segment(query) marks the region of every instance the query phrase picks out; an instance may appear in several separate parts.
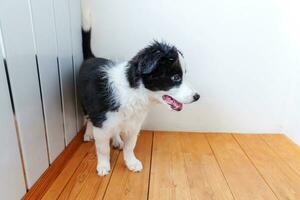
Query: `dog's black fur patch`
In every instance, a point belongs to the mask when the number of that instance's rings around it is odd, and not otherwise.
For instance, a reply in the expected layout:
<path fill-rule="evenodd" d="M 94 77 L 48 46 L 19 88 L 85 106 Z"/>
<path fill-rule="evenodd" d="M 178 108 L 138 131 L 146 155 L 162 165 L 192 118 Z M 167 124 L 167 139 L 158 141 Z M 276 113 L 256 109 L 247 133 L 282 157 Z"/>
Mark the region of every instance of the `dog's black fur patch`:
<path fill-rule="evenodd" d="M 100 128 L 106 119 L 106 113 L 110 111 L 116 111 L 119 109 L 120 105 L 116 99 L 114 95 L 107 76 L 107 71 L 105 68 L 113 66 L 115 64 L 111 61 L 103 58 L 92 58 L 85 61 L 82 65 L 79 74 L 78 83 L 78 87 L 80 96 L 84 109 L 87 113 L 93 125 Z"/>
<path fill-rule="evenodd" d="M 129 63 L 129 67 L 127 71 L 127 78 L 132 88 L 137 88 L 142 82 L 146 88 L 152 91 L 167 91 L 174 87 L 181 85 L 183 72 L 179 60 L 179 53 L 182 55 L 175 47 L 162 42 L 155 41 L 150 45 L 139 52 Z M 176 75 L 176 79 L 172 78 Z"/>
<path fill-rule="evenodd" d="M 88 60 L 86 59 L 95 57 L 91 50 L 90 41 L 91 43 L 91 30 L 87 31 L 84 31 L 82 28 L 82 44 L 83 54 L 84 60 Z"/>

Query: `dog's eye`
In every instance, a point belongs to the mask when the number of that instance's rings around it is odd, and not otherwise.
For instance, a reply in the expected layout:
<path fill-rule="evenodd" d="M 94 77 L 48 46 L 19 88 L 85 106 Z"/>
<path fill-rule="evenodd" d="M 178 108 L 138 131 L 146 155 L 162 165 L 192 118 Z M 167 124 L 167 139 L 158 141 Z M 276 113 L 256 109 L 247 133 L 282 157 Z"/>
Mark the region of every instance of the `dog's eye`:
<path fill-rule="evenodd" d="M 176 74 L 172 76 L 171 79 L 172 81 L 177 82 L 181 81 L 181 76 L 178 74 Z"/>

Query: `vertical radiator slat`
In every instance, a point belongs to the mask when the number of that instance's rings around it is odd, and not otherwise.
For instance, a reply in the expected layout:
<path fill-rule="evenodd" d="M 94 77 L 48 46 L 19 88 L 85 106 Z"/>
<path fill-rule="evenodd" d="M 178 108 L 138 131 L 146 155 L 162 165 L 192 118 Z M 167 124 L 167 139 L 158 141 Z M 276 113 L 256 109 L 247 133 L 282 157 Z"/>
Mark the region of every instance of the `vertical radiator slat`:
<path fill-rule="evenodd" d="M 76 109 L 74 79 L 74 70 L 72 62 L 72 49 L 70 27 L 69 13 L 68 0 L 54 0 L 54 8 L 56 29 L 57 41 L 58 55 L 61 79 L 62 89 L 63 107 L 64 111 L 65 133 L 65 137 L 67 145 L 76 134 Z"/>
<path fill-rule="evenodd" d="M 0 1 L 0 17 L 1 21 L 4 45 L 7 63 L 15 109 L 15 116 L 18 123 L 20 141 L 23 155 L 25 170 L 27 177 L 28 187 L 30 188 L 34 183 L 46 169 L 49 165 L 48 161 L 47 148 L 44 126 L 43 114 L 36 62 L 35 59 L 34 42 L 32 32 L 32 27 L 30 13 L 30 8 L 27 0 L 9 0 L 9 1 Z"/>
<path fill-rule="evenodd" d="M 81 64 L 83 60 L 82 47 L 81 25 L 81 6 L 80 8 L 81 3 L 80 0 L 69 0 L 70 17 L 71 23 L 72 47 L 74 66 L 75 86 L 76 88 L 77 84 L 76 83 L 78 74 L 80 67 Z M 81 128 L 83 124 L 83 113 L 81 105 L 79 100 L 78 93 L 76 93 L 77 101 L 76 100 L 77 106 L 76 104 L 77 114 L 77 130 L 81 129 Z"/>
<path fill-rule="evenodd" d="M 35 35 L 36 48 L 37 58 L 39 66 L 41 86 L 43 97 L 44 108 L 45 114 L 45 119 L 47 131 L 48 145 L 49 150 L 50 162 L 53 162 L 58 155 L 63 151 L 65 145 L 64 142 L 63 116 L 60 95 L 59 75 L 58 71 L 57 60 L 57 50 L 54 15 L 53 8 L 53 4 L 51 0 L 45 1 L 35 0 L 31 0 L 32 19 L 33 23 L 33 28 Z"/>
<path fill-rule="evenodd" d="M 21 158 L 19 153 L 20 151 L 18 145 L 16 129 L 14 122 L 14 117 L 12 107 L 12 103 L 10 100 L 9 89 L 5 69 L 3 61 L 3 56 L 0 50 L 0 91 L 1 95 L 0 102 L 0 139 L 0 175 L 1 179 L 0 184 L 0 190 L 1 198 L 10 200 L 11 199 L 20 199 L 24 195 L 26 191 L 25 182 L 22 170 Z M 0 44 L 1 47 L 1 41 Z"/>

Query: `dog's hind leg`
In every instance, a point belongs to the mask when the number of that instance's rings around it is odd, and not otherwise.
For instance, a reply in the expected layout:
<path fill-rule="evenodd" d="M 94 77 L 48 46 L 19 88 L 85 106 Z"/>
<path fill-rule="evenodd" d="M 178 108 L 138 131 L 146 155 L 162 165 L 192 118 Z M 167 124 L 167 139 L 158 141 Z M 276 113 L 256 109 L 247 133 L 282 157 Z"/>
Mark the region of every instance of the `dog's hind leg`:
<path fill-rule="evenodd" d="M 120 133 L 116 133 L 113 137 L 112 140 L 112 144 L 113 148 L 121 150 L 122 148 L 123 150 L 124 143 L 121 138 L 120 135 Z"/>
<path fill-rule="evenodd" d="M 87 123 L 85 132 L 84 137 L 84 141 L 86 142 L 90 141 L 94 139 L 93 132 L 93 127 L 92 122 L 88 119 L 87 118 Z"/>

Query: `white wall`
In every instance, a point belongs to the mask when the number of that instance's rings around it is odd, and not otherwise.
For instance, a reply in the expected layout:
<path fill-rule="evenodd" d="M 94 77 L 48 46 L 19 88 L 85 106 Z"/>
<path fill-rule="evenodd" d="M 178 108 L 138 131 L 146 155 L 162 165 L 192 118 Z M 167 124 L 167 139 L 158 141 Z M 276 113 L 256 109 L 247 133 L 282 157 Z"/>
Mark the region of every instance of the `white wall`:
<path fill-rule="evenodd" d="M 228 131 L 253 133 L 286 132 L 299 143 L 300 124 L 299 120 L 300 100 L 299 92 L 300 61 L 300 3 L 295 0 L 232 0 L 224 1 L 218 0 L 210 1 L 188 0 L 184 1 L 176 0 L 161 0 L 143 1 L 139 0 L 121 1 L 116 0 L 104 1 L 97 1 L 92 1 L 93 15 L 92 35 L 97 36 L 92 38 L 92 50 L 98 56 L 121 60 L 129 59 L 140 49 L 154 39 L 162 39 L 176 45 L 184 54 L 188 65 L 188 77 L 201 95 L 201 100 L 192 105 L 187 105 L 182 112 L 173 112 L 163 107 L 156 107 L 149 115 L 143 128 L 149 129 L 172 130 L 215 131 Z"/>
<path fill-rule="evenodd" d="M 285 105 L 285 112 L 282 118 L 283 124 L 283 132 L 288 134 L 290 138 L 291 138 L 295 141 L 300 145 L 300 95 L 300 91 L 299 87 L 300 85 L 299 70 L 298 68 L 298 72 L 293 74 L 298 77 L 295 79 L 290 88 L 290 93 Z"/>

